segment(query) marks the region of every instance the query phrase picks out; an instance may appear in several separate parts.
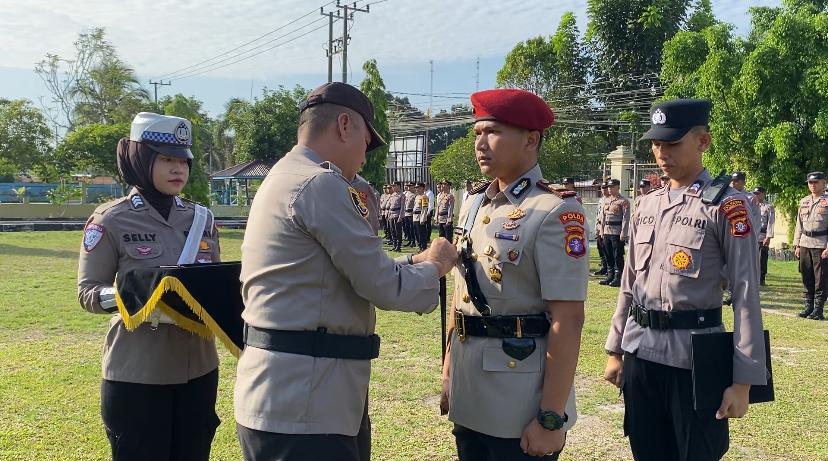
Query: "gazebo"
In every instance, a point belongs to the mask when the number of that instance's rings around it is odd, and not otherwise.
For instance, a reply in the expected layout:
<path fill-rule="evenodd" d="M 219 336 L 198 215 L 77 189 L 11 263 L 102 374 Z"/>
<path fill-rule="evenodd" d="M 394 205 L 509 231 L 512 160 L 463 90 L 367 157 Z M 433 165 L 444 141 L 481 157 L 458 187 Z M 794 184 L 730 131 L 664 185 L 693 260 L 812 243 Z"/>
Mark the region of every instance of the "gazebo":
<path fill-rule="evenodd" d="M 225 205 L 240 205 L 249 206 L 253 197 L 250 196 L 250 182 L 253 180 L 263 180 L 277 160 L 273 159 L 271 160 L 255 160 L 239 164 L 223 170 L 214 172 L 210 175 L 211 181 L 211 193 L 214 191 L 219 192 L 217 199 L 218 204 Z M 238 202 L 241 197 L 240 193 L 232 194 L 233 189 L 240 190 L 244 188 L 244 204 Z M 222 182 L 224 187 L 217 188 L 213 186 L 213 182 Z"/>

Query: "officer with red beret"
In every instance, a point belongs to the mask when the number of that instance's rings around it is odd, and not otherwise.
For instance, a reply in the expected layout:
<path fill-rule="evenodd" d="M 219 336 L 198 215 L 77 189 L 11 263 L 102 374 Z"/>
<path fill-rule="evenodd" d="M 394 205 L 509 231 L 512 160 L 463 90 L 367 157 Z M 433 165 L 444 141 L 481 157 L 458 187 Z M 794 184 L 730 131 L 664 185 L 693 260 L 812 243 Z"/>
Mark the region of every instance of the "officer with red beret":
<path fill-rule="evenodd" d="M 554 114 L 546 102 L 531 92 L 515 89 L 499 89 L 476 92 L 471 97 L 475 118 L 475 155 L 482 174 L 494 180 L 472 189 L 460 212 L 454 239 L 463 260 L 454 270 L 455 289 L 448 324 L 448 352 L 443 363 L 443 409 L 449 411 L 460 461 L 557 459 L 564 446 L 566 432 L 576 420 L 573 383 L 583 322 L 588 272 L 585 213 L 574 192 L 544 180 L 537 161 L 544 130 L 554 123 Z"/>

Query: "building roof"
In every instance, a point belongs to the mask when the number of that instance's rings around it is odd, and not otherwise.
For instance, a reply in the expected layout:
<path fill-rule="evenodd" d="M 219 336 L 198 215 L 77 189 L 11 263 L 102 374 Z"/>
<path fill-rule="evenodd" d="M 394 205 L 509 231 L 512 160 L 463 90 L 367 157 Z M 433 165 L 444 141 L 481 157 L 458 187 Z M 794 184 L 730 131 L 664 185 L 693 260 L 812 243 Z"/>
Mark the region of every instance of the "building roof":
<path fill-rule="evenodd" d="M 226 169 L 214 172 L 210 175 L 211 179 L 262 179 L 266 177 L 269 171 L 276 162 L 276 160 L 254 160 L 249 162 L 239 164 Z"/>

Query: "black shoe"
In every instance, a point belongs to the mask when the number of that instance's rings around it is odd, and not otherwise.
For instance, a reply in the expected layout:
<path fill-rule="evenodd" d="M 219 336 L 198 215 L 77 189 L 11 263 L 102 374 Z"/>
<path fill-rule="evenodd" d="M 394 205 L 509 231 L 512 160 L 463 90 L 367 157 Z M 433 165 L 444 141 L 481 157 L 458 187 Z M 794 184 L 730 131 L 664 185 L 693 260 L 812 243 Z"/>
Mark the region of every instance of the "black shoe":
<path fill-rule="evenodd" d="M 806 298 L 805 302 L 805 306 L 803 310 L 798 314 L 799 317 L 804 318 L 808 318 L 813 313 L 814 309 L 814 305 L 812 300 L 807 300 Z"/>
<path fill-rule="evenodd" d="M 766 286 L 766 282 L 764 278 L 760 279 L 760 286 Z"/>
<path fill-rule="evenodd" d="M 617 277 L 611 281 L 608 285 L 608 286 L 615 287 L 620 287 L 621 283 L 621 281 L 619 277 Z"/>
<path fill-rule="evenodd" d="M 600 269 L 593 272 L 593 275 L 606 275 L 607 273 L 607 269 L 604 267 Z"/>
<path fill-rule="evenodd" d="M 808 319 L 815 320 L 825 320 L 825 318 L 823 314 L 823 308 L 814 308 L 813 312 L 807 317 Z"/>
<path fill-rule="evenodd" d="M 600 285 L 609 285 L 614 279 L 614 271 L 612 270 L 608 270 L 607 273 L 607 277 L 599 282 Z"/>

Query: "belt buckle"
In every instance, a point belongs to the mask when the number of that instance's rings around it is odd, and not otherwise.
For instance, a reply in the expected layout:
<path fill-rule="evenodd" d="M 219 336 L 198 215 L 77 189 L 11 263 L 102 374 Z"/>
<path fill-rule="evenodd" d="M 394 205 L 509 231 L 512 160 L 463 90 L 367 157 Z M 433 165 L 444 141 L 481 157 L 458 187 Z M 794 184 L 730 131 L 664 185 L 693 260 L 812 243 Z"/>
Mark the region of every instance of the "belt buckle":
<path fill-rule="evenodd" d="M 457 337 L 460 342 L 464 342 L 466 338 L 466 333 L 464 319 L 464 315 L 460 310 L 455 310 L 455 329 L 457 332 Z"/>
<path fill-rule="evenodd" d="M 515 318 L 516 322 L 516 326 L 515 337 L 517 338 L 521 338 L 523 337 L 522 326 L 522 317 L 518 316 Z"/>
<path fill-rule="evenodd" d="M 640 326 L 647 328 L 651 327 L 650 314 L 649 316 L 650 311 L 644 305 L 639 305 L 637 319 L 636 319 Z"/>

